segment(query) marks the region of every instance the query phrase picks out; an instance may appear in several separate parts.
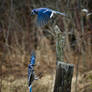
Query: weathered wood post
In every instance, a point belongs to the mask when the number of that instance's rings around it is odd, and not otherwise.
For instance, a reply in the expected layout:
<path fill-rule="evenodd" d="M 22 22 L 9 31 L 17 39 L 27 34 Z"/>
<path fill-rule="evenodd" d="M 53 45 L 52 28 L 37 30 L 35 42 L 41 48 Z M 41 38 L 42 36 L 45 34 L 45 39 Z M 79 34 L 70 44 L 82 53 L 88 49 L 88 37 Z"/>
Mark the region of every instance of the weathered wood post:
<path fill-rule="evenodd" d="M 55 80 L 54 91 L 52 92 L 71 92 L 71 85 L 73 73 L 73 66 L 74 68 L 73 64 L 70 64 L 64 63 L 64 48 L 65 38 L 63 34 L 61 32 L 58 26 L 55 26 L 54 31 L 55 29 L 56 37 L 56 53 L 57 59 L 56 72 L 56 76 Z"/>

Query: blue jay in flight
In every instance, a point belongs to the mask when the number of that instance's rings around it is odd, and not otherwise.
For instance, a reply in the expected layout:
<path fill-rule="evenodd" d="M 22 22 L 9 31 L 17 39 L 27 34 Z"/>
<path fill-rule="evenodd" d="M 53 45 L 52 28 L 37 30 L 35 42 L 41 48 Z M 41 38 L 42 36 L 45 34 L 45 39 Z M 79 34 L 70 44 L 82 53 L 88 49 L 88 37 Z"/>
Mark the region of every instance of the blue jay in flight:
<path fill-rule="evenodd" d="M 47 8 L 35 8 L 37 9 L 33 9 L 31 15 L 37 15 L 37 26 L 40 26 L 41 27 L 47 24 L 49 20 L 53 17 L 54 14 L 59 14 L 65 16 L 67 16 L 65 14 L 51 9 Z"/>
<path fill-rule="evenodd" d="M 38 79 L 35 74 L 34 70 L 35 60 L 36 59 L 35 54 L 33 51 L 30 59 L 30 64 L 28 66 L 28 80 L 29 92 L 32 92 L 32 83 L 33 81 Z"/>

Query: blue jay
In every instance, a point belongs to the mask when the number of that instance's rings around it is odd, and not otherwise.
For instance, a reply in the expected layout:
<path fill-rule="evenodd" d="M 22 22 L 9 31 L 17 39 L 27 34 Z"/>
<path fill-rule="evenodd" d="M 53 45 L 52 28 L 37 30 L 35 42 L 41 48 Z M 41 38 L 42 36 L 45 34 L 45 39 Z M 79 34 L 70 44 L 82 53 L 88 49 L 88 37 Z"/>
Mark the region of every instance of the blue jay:
<path fill-rule="evenodd" d="M 37 9 L 33 9 L 31 15 L 38 15 L 37 18 L 37 26 L 40 26 L 41 27 L 47 24 L 49 20 L 53 17 L 54 14 L 59 14 L 65 16 L 67 16 L 65 14 L 51 9 L 47 8 L 35 8 Z"/>
<path fill-rule="evenodd" d="M 35 74 L 34 70 L 35 60 L 36 59 L 35 54 L 33 51 L 30 59 L 30 64 L 28 66 L 28 80 L 29 92 L 32 92 L 32 83 L 33 81 L 38 79 Z"/>

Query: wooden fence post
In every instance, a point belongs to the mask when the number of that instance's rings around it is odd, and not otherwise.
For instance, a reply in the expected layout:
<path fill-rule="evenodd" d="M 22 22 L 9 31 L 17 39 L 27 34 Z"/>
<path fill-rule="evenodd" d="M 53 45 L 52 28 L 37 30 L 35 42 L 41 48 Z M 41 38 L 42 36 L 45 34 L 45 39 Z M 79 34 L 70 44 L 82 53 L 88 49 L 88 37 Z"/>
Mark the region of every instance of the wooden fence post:
<path fill-rule="evenodd" d="M 52 92 L 71 92 L 71 85 L 73 73 L 73 68 L 74 68 L 73 64 L 70 64 L 64 63 L 64 49 L 65 39 L 64 35 L 63 35 L 58 27 L 59 26 L 55 26 L 54 31 L 55 29 L 56 35 L 56 51 L 57 59 L 56 74 L 55 83 L 54 87 L 54 91 Z"/>
<path fill-rule="evenodd" d="M 71 64 L 67 64 L 63 62 L 59 61 L 58 61 L 56 69 L 56 76 L 54 88 L 54 92 L 71 92 L 71 86 L 73 71 L 73 65 Z"/>

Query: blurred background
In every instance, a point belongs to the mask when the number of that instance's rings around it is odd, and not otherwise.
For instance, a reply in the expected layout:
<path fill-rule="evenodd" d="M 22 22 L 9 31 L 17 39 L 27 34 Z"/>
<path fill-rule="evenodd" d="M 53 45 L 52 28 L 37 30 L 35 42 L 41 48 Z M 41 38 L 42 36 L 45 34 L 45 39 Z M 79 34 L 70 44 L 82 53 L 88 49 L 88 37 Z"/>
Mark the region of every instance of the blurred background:
<path fill-rule="evenodd" d="M 64 50 L 64 56 L 65 62 L 69 63 L 74 64 L 74 72 L 72 82 L 72 92 L 92 92 L 92 15 L 87 16 L 89 15 L 87 14 L 92 12 L 92 0 L 0 0 L 0 92 L 28 92 L 27 70 L 30 58 L 31 52 L 33 50 L 35 50 L 36 54 L 36 63 L 35 70 L 37 75 L 40 76 L 39 80 L 33 82 L 33 92 L 52 92 L 54 84 L 55 75 L 56 69 L 56 40 L 54 36 L 52 35 L 54 26 L 57 24 L 63 34 L 64 31 L 66 39 Z M 68 20 L 63 17 L 59 15 L 54 17 L 54 21 L 51 20 L 45 27 L 39 28 L 36 25 L 36 16 L 30 16 L 31 10 L 34 8 L 39 8 L 41 7 L 47 7 L 58 11 L 65 12 L 70 18 L 70 20 Z M 85 8 L 89 11 L 88 13 L 81 10 Z"/>

